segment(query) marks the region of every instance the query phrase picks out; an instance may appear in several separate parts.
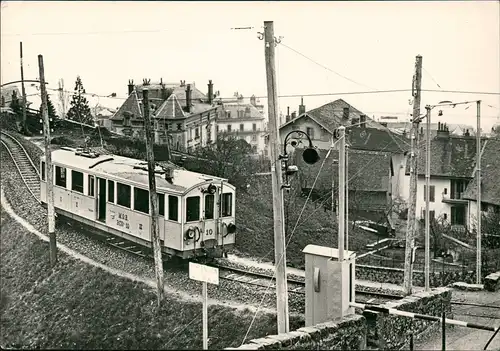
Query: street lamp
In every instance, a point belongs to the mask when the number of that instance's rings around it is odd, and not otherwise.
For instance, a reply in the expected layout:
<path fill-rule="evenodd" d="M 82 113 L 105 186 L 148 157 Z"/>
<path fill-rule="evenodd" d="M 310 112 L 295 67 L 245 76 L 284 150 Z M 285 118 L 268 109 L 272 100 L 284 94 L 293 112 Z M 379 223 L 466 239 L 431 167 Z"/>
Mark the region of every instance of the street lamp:
<path fill-rule="evenodd" d="M 292 134 L 296 133 L 301 134 L 306 136 L 309 142 L 309 146 L 305 149 L 302 155 L 304 161 L 308 164 L 313 164 L 317 162 L 320 158 L 319 154 L 313 145 L 311 138 L 308 134 L 300 130 L 293 130 L 286 135 L 284 141 L 283 154 L 279 156 L 279 160 L 284 161 L 285 169 L 285 183 L 281 187 L 282 189 L 285 188 L 288 190 L 290 189 L 290 185 L 288 181 L 288 177 L 294 174 L 298 171 L 298 167 L 293 165 L 289 166 L 288 163 L 289 160 L 286 148 L 288 144 L 288 139 Z M 290 142 L 291 147 L 296 147 L 300 142 L 294 140 Z"/>
<path fill-rule="evenodd" d="M 481 150 L 480 145 L 480 100 L 476 101 L 469 101 L 454 103 L 451 101 L 442 101 L 434 105 L 426 105 L 426 115 L 419 117 L 420 119 L 426 118 L 426 167 L 425 176 L 426 180 L 425 197 L 425 268 L 424 272 L 425 280 L 425 290 L 430 291 L 429 281 L 430 249 L 430 211 L 429 207 L 430 189 L 430 161 L 431 157 L 430 148 L 430 134 L 431 110 L 437 107 L 447 107 L 452 106 L 453 108 L 458 105 L 477 103 L 477 131 L 476 135 L 477 141 L 477 146 L 476 155 L 477 159 L 476 163 L 477 181 L 477 246 L 476 279 L 478 284 L 480 284 L 481 276 L 481 210 L 480 167 L 480 154 Z M 443 114 L 442 110 L 439 110 L 438 116 L 442 116 Z"/>

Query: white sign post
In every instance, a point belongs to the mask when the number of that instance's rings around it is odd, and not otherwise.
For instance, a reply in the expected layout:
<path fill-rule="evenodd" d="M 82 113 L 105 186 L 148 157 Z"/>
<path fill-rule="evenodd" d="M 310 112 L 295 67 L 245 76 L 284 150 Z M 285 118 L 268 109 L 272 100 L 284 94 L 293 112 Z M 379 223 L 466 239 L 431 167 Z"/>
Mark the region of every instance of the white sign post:
<path fill-rule="evenodd" d="M 189 265 L 189 275 L 190 279 L 197 280 L 203 282 L 203 348 L 204 350 L 208 350 L 208 323 L 207 282 L 215 285 L 219 285 L 219 272 L 218 268 L 198 264 L 190 262 Z"/>

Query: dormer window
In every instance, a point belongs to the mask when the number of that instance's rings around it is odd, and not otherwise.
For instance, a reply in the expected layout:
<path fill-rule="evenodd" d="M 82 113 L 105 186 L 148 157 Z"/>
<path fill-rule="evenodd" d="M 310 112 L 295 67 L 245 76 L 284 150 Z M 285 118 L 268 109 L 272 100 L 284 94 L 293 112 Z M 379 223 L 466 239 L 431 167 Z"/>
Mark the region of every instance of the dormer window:
<path fill-rule="evenodd" d="M 226 118 L 229 118 L 227 119 L 231 118 L 231 112 L 230 111 L 226 111 Z"/>

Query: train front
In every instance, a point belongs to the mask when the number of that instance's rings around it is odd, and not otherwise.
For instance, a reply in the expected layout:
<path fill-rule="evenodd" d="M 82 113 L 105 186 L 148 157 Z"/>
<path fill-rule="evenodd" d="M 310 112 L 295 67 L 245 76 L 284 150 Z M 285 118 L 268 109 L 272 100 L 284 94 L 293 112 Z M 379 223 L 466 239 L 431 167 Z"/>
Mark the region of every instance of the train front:
<path fill-rule="evenodd" d="M 220 257 L 226 254 L 228 250 L 234 246 L 236 233 L 235 216 L 235 187 L 223 180 L 207 181 L 193 188 L 184 195 L 184 206 L 185 210 L 184 214 L 183 237 L 184 241 L 183 249 L 184 253 L 189 252 L 189 256 L 199 256 Z"/>

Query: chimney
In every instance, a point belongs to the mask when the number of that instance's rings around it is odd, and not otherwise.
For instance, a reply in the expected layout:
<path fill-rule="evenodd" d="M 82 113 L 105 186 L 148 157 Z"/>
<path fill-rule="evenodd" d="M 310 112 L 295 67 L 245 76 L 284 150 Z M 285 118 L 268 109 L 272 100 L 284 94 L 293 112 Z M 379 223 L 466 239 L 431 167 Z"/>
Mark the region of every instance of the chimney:
<path fill-rule="evenodd" d="M 343 110 L 343 117 L 344 119 L 348 119 L 349 117 L 349 107 L 344 107 Z"/>
<path fill-rule="evenodd" d="M 211 105 L 214 97 L 213 90 L 213 85 L 212 80 L 209 80 L 208 87 L 208 103 Z"/>
<path fill-rule="evenodd" d="M 301 115 L 306 112 L 305 109 L 305 105 L 303 103 L 303 97 L 301 97 L 301 104 L 299 106 L 299 115 Z"/>
<path fill-rule="evenodd" d="M 185 85 L 185 80 L 181 80 L 180 83 L 180 87 L 184 87 Z"/>
<path fill-rule="evenodd" d="M 187 84 L 187 87 L 185 91 L 186 93 L 186 112 L 190 113 L 191 111 L 191 85 L 189 84 Z"/>
<path fill-rule="evenodd" d="M 439 121 L 438 126 L 437 137 L 440 138 L 449 138 L 449 130 L 446 124 L 440 123 Z"/>
<path fill-rule="evenodd" d="M 129 79 L 128 90 L 128 95 L 130 95 L 134 90 L 134 85 L 133 80 Z"/>
<path fill-rule="evenodd" d="M 290 115 L 290 107 L 287 107 L 286 122 L 289 122 L 291 118 Z"/>
<path fill-rule="evenodd" d="M 366 128 L 366 118 L 367 116 L 362 114 L 361 116 L 360 114 L 360 127 L 362 128 Z"/>
<path fill-rule="evenodd" d="M 250 103 L 254 106 L 256 106 L 256 99 L 255 95 L 252 95 L 250 98 Z"/>
<path fill-rule="evenodd" d="M 291 117 L 292 120 L 296 118 L 296 112 L 292 112 Z"/>
<path fill-rule="evenodd" d="M 466 129 L 463 134 L 463 136 L 469 137 L 470 135 L 469 129 Z"/>

